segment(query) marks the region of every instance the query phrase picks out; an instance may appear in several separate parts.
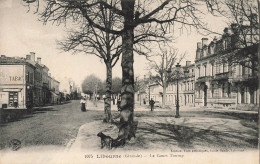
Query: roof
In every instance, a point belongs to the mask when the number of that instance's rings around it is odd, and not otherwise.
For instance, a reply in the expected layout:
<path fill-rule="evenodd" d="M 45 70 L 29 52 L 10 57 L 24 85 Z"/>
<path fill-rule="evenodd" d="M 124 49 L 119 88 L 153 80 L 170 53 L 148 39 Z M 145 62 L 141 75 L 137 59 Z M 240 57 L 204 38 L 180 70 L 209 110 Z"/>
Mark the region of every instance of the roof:
<path fill-rule="evenodd" d="M 26 62 L 24 58 L 20 58 L 10 57 L 1 57 L 0 63 L 3 64 L 25 64 Z"/>
<path fill-rule="evenodd" d="M 25 64 L 35 67 L 32 63 L 28 63 L 25 58 L 17 57 L 1 57 L 0 60 L 1 58 L 0 63 L 0 65 L 25 65 Z"/>

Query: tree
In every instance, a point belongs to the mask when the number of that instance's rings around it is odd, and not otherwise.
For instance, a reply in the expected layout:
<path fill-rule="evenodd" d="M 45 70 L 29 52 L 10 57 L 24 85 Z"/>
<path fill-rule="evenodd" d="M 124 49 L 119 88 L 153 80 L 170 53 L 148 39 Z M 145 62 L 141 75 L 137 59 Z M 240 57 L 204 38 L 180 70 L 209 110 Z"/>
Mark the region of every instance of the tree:
<path fill-rule="evenodd" d="M 100 5 L 100 13 L 96 13 L 96 19 L 100 20 L 97 22 L 108 30 L 103 31 L 97 28 L 95 28 L 90 24 L 89 24 L 82 20 L 82 25 L 77 30 L 74 28 L 68 32 L 69 34 L 67 38 L 61 41 L 57 41 L 61 49 L 65 51 L 72 51 L 73 54 L 78 53 L 83 53 L 87 55 L 90 54 L 94 55 L 98 57 L 105 63 L 106 67 L 106 96 L 104 108 L 105 113 L 108 113 L 105 118 L 106 122 L 111 122 L 112 115 L 111 114 L 111 100 L 112 78 L 112 69 L 118 61 L 122 50 L 121 47 L 121 41 L 119 35 L 115 34 L 111 34 L 107 31 L 117 28 L 117 24 L 120 20 L 120 18 L 107 8 Z M 144 34 L 135 36 L 134 44 L 136 44 L 134 51 L 142 55 L 148 56 L 144 49 L 149 50 L 145 45 L 140 43 L 144 42 L 146 37 L 150 35 L 155 36 L 163 38 L 163 34 L 154 33 L 150 33 L 146 32 L 145 36 Z M 107 3 L 114 7 L 118 2 L 114 0 Z M 138 30 L 143 30 L 143 27 Z M 122 86 L 120 83 L 120 88 Z"/>
<path fill-rule="evenodd" d="M 96 101 L 97 95 L 98 90 L 102 88 L 103 86 L 101 80 L 93 74 L 92 74 L 88 76 L 87 76 L 82 83 L 82 89 L 85 94 L 91 93 L 93 96 L 93 101 L 95 105 L 97 105 Z"/>
<path fill-rule="evenodd" d="M 231 27 L 232 33 L 230 34 L 226 28 L 223 37 L 232 44 L 227 48 L 233 51 L 229 56 L 229 64 L 234 65 L 238 64 L 244 66 L 242 67 L 247 67 L 253 70 L 253 73 L 256 73 L 259 69 L 258 52 L 257 54 L 259 43 L 259 26 L 258 28 L 259 9 L 255 0 L 232 0 L 234 1 L 225 0 L 220 4 L 221 8 L 217 11 L 228 18 Z M 225 51 L 225 47 L 221 47 L 219 51 Z"/>
<path fill-rule="evenodd" d="M 201 5 L 206 4 L 209 11 L 213 12 L 216 2 L 211 0 L 200 1 L 184 0 L 175 1 L 177 0 L 154 1 L 150 0 L 142 1 L 142 3 L 135 4 L 136 0 L 120 0 L 115 6 L 111 6 L 108 1 L 98 0 L 88 0 L 76 1 L 66 0 L 60 1 L 50 0 L 46 0 L 46 5 L 40 15 L 44 23 L 50 22 L 67 23 L 68 20 L 78 21 L 84 19 L 94 28 L 121 36 L 122 42 L 122 58 L 121 62 L 122 72 L 122 86 L 121 93 L 122 99 L 120 108 L 122 109 L 120 113 L 120 122 L 119 135 L 118 139 L 131 139 L 131 137 L 135 136 L 133 129 L 134 99 L 134 71 L 133 67 L 134 43 L 134 38 L 138 35 L 134 32 L 139 32 L 139 37 L 141 40 L 144 36 L 148 42 L 157 39 L 157 34 L 155 37 L 152 32 L 156 33 L 161 32 L 165 34 L 174 30 L 176 24 L 180 24 L 182 30 L 187 26 L 191 26 L 198 28 L 206 29 L 204 24 L 199 16 L 203 13 L 200 7 Z M 100 6 L 104 8 L 108 9 L 118 16 L 120 21 L 117 22 L 117 29 L 110 29 L 100 24 L 97 15 L 102 12 Z"/>
<path fill-rule="evenodd" d="M 104 111 L 105 115 L 105 122 L 111 122 L 112 118 L 111 111 L 111 99 L 112 77 L 112 69 L 116 64 L 119 59 L 121 52 L 121 44 L 119 36 L 115 34 L 111 34 L 107 31 L 103 31 L 93 27 L 92 25 L 82 21 L 81 27 L 77 30 L 74 28 L 70 31 L 68 37 L 63 40 L 58 42 L 62 50 L 67 51 L 71 51 L 74 53 L 83 53 L 87 55 L 91 54 L 96 56 L 100 58 L 104 62 L 106 66 L 106 75 L 105 94 L 106 98 L 105 99 Z M 99 24 L 103 26 L 107 29 L 111 29 L 115 28 L 115 24 L 117 20 L 117 16 L 111 11 L 101 5 L 100 6 L 100 13 L 96 15 L 97 19 L 99 20 Z M 116 1 L 110 1 L 108 5 L 114 6 L 116 3 Z"/>
<path fill-rule="evenodd" d="M 154 71 L 157 74 L 154 76 L 152 76 L 152 81 L 156 82 L 155 83 L 163 88 L 162 99 L 162 106 L 164 109 L 165 105 L 166 95 L 166 90 L 169 84 L 169 83 L 173 81 L 173 77 L 172 70 L 174 68 L 175 64 L 181 62 L 186 55 L 185 53 L 180 55 L 178 54 L 178 50 L 176 49 L 172 49 L 170 46 L 167 51 L 167 49 L 166 46 L 163 47 L 159 45 L 160 49 L 159 57 L 160 59 L 159 60 L 155 60 L 151 63 L 149 63 L 149 65 L 150 69 Z"/>

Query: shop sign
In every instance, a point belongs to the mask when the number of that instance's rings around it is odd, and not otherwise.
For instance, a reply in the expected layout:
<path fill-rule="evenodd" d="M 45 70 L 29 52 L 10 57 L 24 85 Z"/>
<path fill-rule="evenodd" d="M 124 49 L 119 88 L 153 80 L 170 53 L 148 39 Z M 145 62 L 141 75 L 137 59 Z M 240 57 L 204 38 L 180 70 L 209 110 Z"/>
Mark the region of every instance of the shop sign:
<path fill-rule="evenodd" d="M 25 81 L 24 77 L 23 72 L 23 66 L 19 65 L 18 66 L 14 65 L 1 65 L 0 74 L 0 84 L 4 85 L 7 84 L 24 84 L 24 79 Z"/>

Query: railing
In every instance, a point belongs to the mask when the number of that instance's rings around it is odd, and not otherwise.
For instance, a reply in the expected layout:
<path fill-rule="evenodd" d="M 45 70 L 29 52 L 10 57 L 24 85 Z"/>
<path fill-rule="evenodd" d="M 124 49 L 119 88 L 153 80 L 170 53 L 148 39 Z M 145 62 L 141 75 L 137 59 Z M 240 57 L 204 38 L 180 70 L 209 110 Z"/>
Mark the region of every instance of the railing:
<path fill-rule="evenodd" d="M 257 79 L 257 76 L 255 75 L 249 74 L 245 74 L 243 75 L 239 75 L 235 76 L 232 78 L 231 79 L 232 82 L 247 81 L 253 79 Z"/>
<path fill-rule="evenodd" d="M 200 76 L 202 77 L 198 77 L 197 82 L 205 82 L 213 79 L 213 76 Z"/>
<path fill-rule="evenodd" d="M 214 79 L 215 80 L 224 80 L 229 78 L 230 74 L 229 72 L 223 72 L 225 73 L 221 73 L 215 74 Z"/>

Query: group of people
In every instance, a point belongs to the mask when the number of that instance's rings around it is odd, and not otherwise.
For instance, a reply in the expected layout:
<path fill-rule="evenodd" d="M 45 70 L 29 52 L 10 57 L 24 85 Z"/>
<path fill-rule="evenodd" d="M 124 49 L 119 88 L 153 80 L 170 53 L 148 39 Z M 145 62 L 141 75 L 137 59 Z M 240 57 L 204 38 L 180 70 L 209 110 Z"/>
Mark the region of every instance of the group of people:
<path fill-rule="evenodd" d="M 82 97 L 80 102 L 81 106 L 81 111 L 84 112 L 86 111 L 87 99 L 87 97 L 85 96 L 83 97 Z M 155 110 L 154 109 L 154 106 L 155 102 L 151 97 L 151 100 L 149 102 L 150 108 L 151 106 L 151 111 Z M 121 111 L 120 104 L 121 104 L 121 100 L 119 97 L 117 100 L 117 105 L 118 111 Z M 104 99 L 105 101 L 105 98 Z"/>

